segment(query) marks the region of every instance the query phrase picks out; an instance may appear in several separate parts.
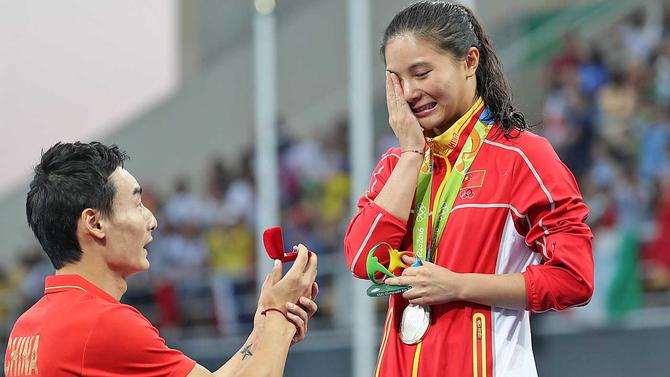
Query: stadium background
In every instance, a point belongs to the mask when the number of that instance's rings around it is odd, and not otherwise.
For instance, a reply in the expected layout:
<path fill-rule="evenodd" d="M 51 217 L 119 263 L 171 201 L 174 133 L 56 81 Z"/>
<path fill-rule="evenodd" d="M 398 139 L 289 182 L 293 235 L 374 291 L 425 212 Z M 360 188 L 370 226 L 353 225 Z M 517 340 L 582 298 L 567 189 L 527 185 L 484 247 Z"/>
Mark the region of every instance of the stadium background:
<path fill-rule="evenodd" d="M 351 212 L 354 158 L 348 134 L 355 118 L 353 98 L 362 98 L 349 83 L 356 64 L 367 64 L 370 97 L 366 102 L 373 137 L 368 148 L 372 162 L 395 141 L 386 123 L 382 64 L 377 48 L 384 26 L 409 0 L 278 0 L 271 15 L 257 12 L 272 1 L 230 0 L 163 0 L 92 3 L 81 0 L 53 2 L 0 0 L 0 344 L 4 344 L 15 318 L 42 294 L 43 278 L 52 269 L 27 228 L 23 209 L 27 182 L 40 151 L 59 140 L 101 140 L 124 147 L 133 159 L 126 165 L 139 179 L 160 225 L 150 249 L 151 271 L 131 278 L 124 301 L 136 306 L 158 327 L 168 343 L 213 369 L 238 349 L 249 326 L 255 303 L 256 273 L 267 261 L 257 259 L 258 196 L 277 187 L 278 221 L 284 228 L 286 244 L 302 242 L 319 253 L 320 312 L 311 320 L 309 337 L 291 350 L 285 375 L 354 376 L 355 355 L 375 361 L 375 352 L 360 354 L 357 307 L 362 300 L 378 319 L 366 335 L 376 347 L 385 301 L 366 299 L 359 285 L 353 285 L 342 256 L 342 237 Z M 591 212 L 589 222 L 595 234 L 596 292 L 587 308 L 533 316 L 534 348 L 540 376 L 629 376 L 641 373 L 670 376 L 670 174 L 670 1 L 570 0 L 476 1 L 470 1 L 494 42 L 521 109 L 552 144 L 577 177 Z M 276 148 L 254 148 L 262 105 L 256 73 L 276 72 L 275 111 L 264 119 L 277 127 Z M 276 59 L 257 60 L 263 25 L 272 19 Z M 255 161 L 277 155 L 278 180 L 256 179 Z M 368 46 L 357 63 L 350 53 L 351 45 Z M 351 12 L 368 7 L 364 17 Z M 365 40 L 349 37 L 356 29 Z"/>

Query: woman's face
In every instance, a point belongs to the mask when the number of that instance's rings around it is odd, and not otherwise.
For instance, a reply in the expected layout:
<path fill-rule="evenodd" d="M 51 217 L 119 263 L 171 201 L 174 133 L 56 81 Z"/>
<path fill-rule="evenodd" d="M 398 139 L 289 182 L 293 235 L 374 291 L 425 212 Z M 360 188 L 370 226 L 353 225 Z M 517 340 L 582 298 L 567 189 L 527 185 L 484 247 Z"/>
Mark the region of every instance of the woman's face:
<path fill-rule="evenodd" d="M 477 48 L 470 48 L 465 59 L 457 59 L 452 54 L 440 51 L 428 42 L 409 34 L 404 34 L 391 39 L 387 43 L 385 50 L 386 67 L 388 71 L 396 74 L 400 80 L 404 97 L 422 128 L 427 131 L 432 131 L 438 134 L 445 131 L 469 109 L 476 99 L 476 82 L 475 73 L 479 56 Z"/>

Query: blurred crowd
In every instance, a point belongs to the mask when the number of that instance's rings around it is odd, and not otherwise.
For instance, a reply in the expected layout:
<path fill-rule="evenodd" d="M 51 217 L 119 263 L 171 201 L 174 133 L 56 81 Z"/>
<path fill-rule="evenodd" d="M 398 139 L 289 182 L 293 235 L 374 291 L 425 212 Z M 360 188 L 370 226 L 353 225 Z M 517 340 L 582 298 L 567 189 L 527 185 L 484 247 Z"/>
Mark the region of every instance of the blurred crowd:
<path fill-rule="evenodd" d="M 600 43 L 587 44 L 575 34 L 565 34 L 562 47 L 544 69 L 546 87 L 542 123 L 535 130 L 549 139 L 566 165 L 574 172 L 590 211 L 589 223 L 595 235 L 596 290 L 590 305 L 579 314 L 580 319 L 601 325 L 622 319 L 632 310 L 642 307 L 670 306 L 670 30 L 665 22 L 654 22 L 637 13 L 615 27 L 611 47 Z M 205 184 L 198 184 L 186 178 L 177 178 L 172 188 L 162 191 L 145 181 L 143 201 L 155 214 L 160 224 L 149 248 L 150 272 L 132 277 L 124 301 L 137 307 L 163 331 L 198 336 L 229 336 L 248 330 L 256 303 L 254 218 L 256 210 L 253 151 L 251 144 L 238 160 L 211 159 Z M 340 262 L 343 235 L 350 216 L 347 122 L 341 120 L 316 137 L 293 139 L 280 127 L 279 156 L 279 188 L 282 225 L 286 247 L 301 242 L 320 254 L 320 317 L 327 318 L 334 312 L 336 289 L 334 274 L 342 274 L 345 262 Z M 42 295 L 43 279 L 52 269 L 40 250 L 24 251 L 20 265 L 0 276 L 3 299 L 0 315 L 4 320 L 0 332 L 5 331 L 12 312 L 19 312 Z M 395 142 L 389 130 L 377 140 L 381 151 Z M 329 271 L 327 260 L 329 255 L 334 262 Z"/>
<path fill-rule="evenodd" d="M 596 289 L 592 301 L 580 316 L 597 322 L 622 320 L 631 310 L 644 306 L 670 305 L 670 215 L 670 24 L 662 17 L 636 12 L 611 30 L 612 41 L 605 39 L 586 44 L 571 32 L 564 35 L 562 48 L 549 62 L 544 72 L 547 85 L 542 133 L 549 139 L 566 165 L 571 169 L 577 178 L 583 195 L 590 208 L 589 225 L 593 228 Z"/>
<path fill-rule="evenodd" d="M 256 250 L 255 219 L 256 203 L 253 149 L 248 145 L 239 161 L 227 161 L 219 158 L 211 159 L 203 194 L 191 188 L 188 179 L 178 178 L 171 193 L 162 199 L 151 190 L 144 201 L 154 212 L 160 224 L 149 247 L 150 272 L 131 277 L 129 292 L 123 299 L 137 307 L 145 307 L 153 316 L 153 320 L 163 328 L 186 329 L 188 334 L 211 334 L 212 325 L 217 328 L 216 336 L 242 333 L 249 327 L 256 304 Z M 346 123 L 329 128 L 324 134 L 314 138 L 293 139 L 280 130 L 279 150 L 279 194 L 281 223 L 286 249 L 301 242 L 322 256 L 335 255 L 339 250 L 349 212 L 349 180 L 347 172 Z M 331 279 L 327 275 L 320 277 L 322 291 L 320 301 L 329 300 L 329 284 L 322 281 Z M 329 305 L 322 305 L 322 316 Z"/>

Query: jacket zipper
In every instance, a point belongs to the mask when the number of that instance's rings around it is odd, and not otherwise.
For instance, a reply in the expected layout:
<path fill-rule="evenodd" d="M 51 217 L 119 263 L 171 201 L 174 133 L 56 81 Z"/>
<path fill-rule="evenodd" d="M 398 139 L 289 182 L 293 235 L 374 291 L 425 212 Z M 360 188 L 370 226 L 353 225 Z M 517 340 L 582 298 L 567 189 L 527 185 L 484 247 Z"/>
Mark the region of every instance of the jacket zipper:
<path fill-rule="evenodd" d="M 486 334 L 485 317 L 483 313 L 475 313 L 473 316 L 473 377 L 487 377 L 486 342 Z"/>

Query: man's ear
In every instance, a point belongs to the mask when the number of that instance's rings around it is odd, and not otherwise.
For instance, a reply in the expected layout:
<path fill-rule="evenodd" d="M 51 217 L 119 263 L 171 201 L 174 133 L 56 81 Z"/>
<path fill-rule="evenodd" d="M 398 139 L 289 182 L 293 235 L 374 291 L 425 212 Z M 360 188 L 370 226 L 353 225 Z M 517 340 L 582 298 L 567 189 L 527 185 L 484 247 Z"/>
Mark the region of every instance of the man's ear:
<path fill-rule="evenodd" d="M 94 209 L 90 208 L 85 208 L 82 212 L 80 216 L 80 222 L 86 234 L 90 235 L 96 239 L 103 239 L 105 236 L 105 232 L 102 225 L 103 220 L 100 212 Z"/>

